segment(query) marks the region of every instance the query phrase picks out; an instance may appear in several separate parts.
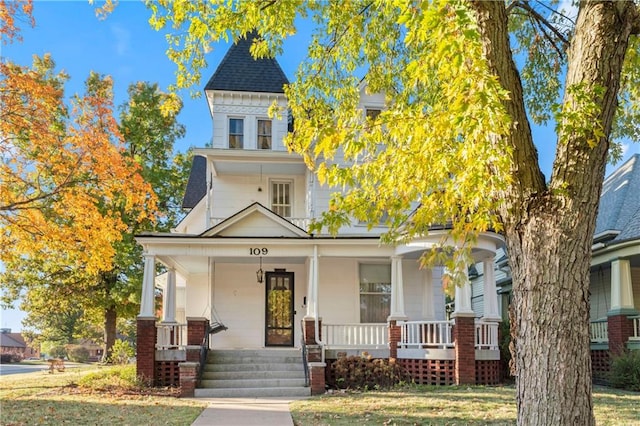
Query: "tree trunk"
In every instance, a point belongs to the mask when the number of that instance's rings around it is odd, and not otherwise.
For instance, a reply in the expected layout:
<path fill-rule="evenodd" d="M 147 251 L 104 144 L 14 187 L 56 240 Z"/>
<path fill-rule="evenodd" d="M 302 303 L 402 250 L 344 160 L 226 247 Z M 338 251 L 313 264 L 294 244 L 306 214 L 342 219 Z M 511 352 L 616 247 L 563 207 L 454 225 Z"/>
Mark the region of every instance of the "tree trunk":
<path fill-rule="evenodd" d="M 473 1 L 472 6 L 476 14 L 488 64 L 512 98 L 504 104 L 513 120 L 512 132 L 506 143 L 511 148 L 513 161 L 511 187 L 504 195 L 500 214 L 505 227 L 508 254 L 513 277 L 512 334 L 517 392 L 518 424 L 545 425 L 593 425 L 589 324 L 589 274 L 593 233 L 609 144 L 608 136 L 612 125 L 623 62 L 631 31 L 638 14 L 634 2 L 582 2 L 568 55 L 566 88 L 579 88 L 593 107 L 587 124 L 577 131 L 560 128 L 552 177 L 548 187 L 539 169 L 536 152 L 525 111 L 520 79 L 509 44 L 508 20 L 504 2 Z M 563 98 L 563 110 L 585 113 L 584 100 L 576 99 L 568 89 Z"/>
<path fill-rule="evenodd" d="M 518 411 L 518 424 L 547 425 L 581 424 L 586 425 L 594 424 L 591 394 L 592 389 L 591 380 L 590 341 L 588 324 L 589 312 L 589 276 L 591 239 L 593 234 L 595 211 L 593 204 L 588 208 L 567 208 L 559 198 L 549 197 L 541 202 L 520 229 L 507 231 L 507 243 L 513 276 L 512 323 L 512 353 L 515 362 Z"/>
<path fill-rule="evenodd" d="M 116 339 L 116 323 L 117 315 L 115 306 L 112 305 L 105 309 L 104 335 L 105 347 L 103 358 L 103 362 L 110 362 L 112 349 Z"/>

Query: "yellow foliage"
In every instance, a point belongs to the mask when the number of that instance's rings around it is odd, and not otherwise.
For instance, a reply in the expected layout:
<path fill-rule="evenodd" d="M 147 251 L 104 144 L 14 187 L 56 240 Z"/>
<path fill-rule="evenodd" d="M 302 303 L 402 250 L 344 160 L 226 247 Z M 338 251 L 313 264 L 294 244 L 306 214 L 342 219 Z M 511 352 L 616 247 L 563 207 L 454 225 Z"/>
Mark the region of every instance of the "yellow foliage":
<path fill-rule="evenodd" d="M 0 260 L 6 262 L 39 253 L 47 253 L 89 273 L 110 270 L 114 254 L 113 243 L 121 239 L 121 232 L 128 228 L 121 216 L 133 212 L 139 220 L 145 219 L 148 211 L 155 211 L 155 194 L 139 174 L 137 164 L 122 155 L 123 143 L 113 113 L 111 80 L 92 74 L 87 81 L 86 93 L 74 99 L 70 108 L 64 102 L 63 86 L 67 76 L 54 73 L 54 63 L 48 55 L 42 58 L 35 57 L 33 67 L 23 67 L 7 62 L 0 64 L 0 134 L 4 135 L 0 142 L 0 183 L 0 223 L 2 227 Z"/>

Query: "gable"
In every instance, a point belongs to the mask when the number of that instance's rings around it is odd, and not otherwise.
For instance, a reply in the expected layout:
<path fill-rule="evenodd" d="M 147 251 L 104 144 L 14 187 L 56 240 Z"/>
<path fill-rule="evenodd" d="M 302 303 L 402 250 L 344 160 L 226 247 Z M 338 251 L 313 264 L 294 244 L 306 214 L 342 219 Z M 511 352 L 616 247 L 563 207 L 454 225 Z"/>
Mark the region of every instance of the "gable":
<path fill-rule="evenodd" d="M 308 238 L 311 236 L 302 229 L 297 227 L 287 220 L 276 214 L 259 203 L 253 203 L 253 204 L 218 224 L 201 234 L 202 237 L 249 237 L 290 238 Z"/>

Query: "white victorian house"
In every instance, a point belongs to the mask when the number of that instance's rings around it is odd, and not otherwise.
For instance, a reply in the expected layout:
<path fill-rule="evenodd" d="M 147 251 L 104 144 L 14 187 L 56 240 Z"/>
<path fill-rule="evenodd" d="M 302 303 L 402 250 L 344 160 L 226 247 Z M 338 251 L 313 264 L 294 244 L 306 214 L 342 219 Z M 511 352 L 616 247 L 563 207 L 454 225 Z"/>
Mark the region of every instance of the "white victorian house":
<path fill-rule="evenodd" d="M 378 358 L 395 357 L 419 382 L 439 384 L 460 383 L 496 383 L 499 379 L 498 322 L 500 318 L 496 297 L 484 298 L 484 316 L 478 319 L 472 309 L 470 285 L 456 290 L 456 311 L 448 318 L 440 268 L 421 269 L 417 260 L 439 240 L 446 229 L 401 245 L 383 245 L 378 238 L 384 230 L 355 222 L 335 235 L 308 233 L 308 224 L 326 209 L 333 189 L 319 184 L 300 156 L 288 152 L 282 141 L 293 124 L 291 117 L 270 118 L 266 112 L 274 101 L 287 110 L 282 86 L 289 82 L 274 59 L 254 60 L 249 53 L 250 40 L 245 39 L 232 46 L 204 88 L 213 123 L 213 146 L 194 150 L 195 159 L 183 202 L 189 213 L 172 233 L 136 236 L 144 251 L 145 271 L 138 327 L 138 374 L 158 383 L 180 384 L 187 395 L 196 387 L 195 395 L 241 395 L 240 386 L 257 395 L 288 394 L 294 388 L 306 395 L 310 391 L 303 371 L 310 372 L 311 393 L 324 392 L 326 368 L 339 353 L 360 354 L 365 351 Z M 481 235 L 473 252 L 476 261 L 485 263 L 484 293 L 496 296 L 493 260 L 503 241 L 498 234 L 488 233 Z M 268 370 L 301 370 L 300 377 L 290 371 L 275 378 L 266 373 L 242 375 L 241 368 L 227 365 L 244 360 L 252 365 L 273 364 Z M 361 100 L 363 115 L 384 109 L 383 96 L 367 94 L 363 86 Z M 162 310 L 156 318 L 155 287 L 162 288 Z M 168 271 L 160 277 L 155 276 L 159 263 Z M 274 368 L 286 362 L 298 365 Z"/>

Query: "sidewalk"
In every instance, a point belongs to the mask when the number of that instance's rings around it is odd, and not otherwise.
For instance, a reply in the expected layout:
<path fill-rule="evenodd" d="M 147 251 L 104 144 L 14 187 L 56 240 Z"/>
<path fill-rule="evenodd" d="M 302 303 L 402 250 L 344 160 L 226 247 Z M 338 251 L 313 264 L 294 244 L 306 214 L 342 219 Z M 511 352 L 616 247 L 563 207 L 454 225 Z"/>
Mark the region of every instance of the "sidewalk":
<path fill-rule="evenodd" d="M 293 426 L 293 422 L 289 410 L 289 403 L 296 398 L 198 398 L 197 400 L 203 402 L 207 402 L 209 405 L 194 422 L 191 426 L 229 426 L 233 425 L 240 426 L 260 425 L 267 426 Z"/>

